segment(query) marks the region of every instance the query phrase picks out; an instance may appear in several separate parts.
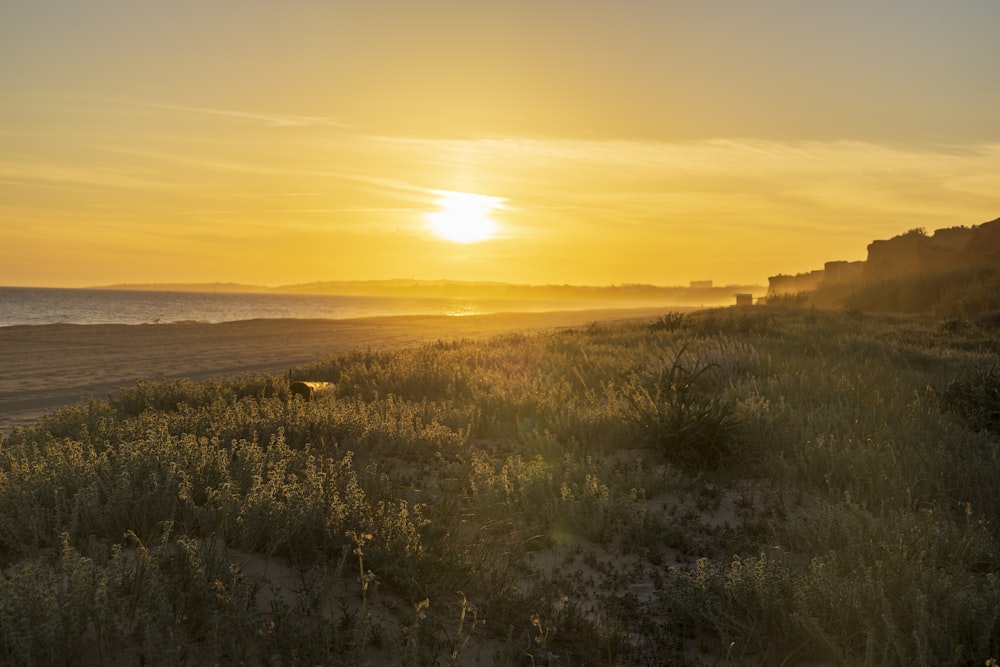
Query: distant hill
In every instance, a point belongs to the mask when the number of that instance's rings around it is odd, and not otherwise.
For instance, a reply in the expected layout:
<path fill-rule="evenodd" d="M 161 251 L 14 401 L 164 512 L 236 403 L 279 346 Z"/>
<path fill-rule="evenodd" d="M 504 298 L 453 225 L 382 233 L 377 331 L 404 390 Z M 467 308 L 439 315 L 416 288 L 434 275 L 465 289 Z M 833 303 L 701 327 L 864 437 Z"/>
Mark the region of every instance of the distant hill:
<path fill-rule="evenodd" d="M 264 286 L 250 285 L 235 283 L 126 283 L 89 287 L 88 289 L 131 291 L 169 291 L 192 292 L 254 293 L 273 292 L 274 288 Z"/>
<path fill-rule="evenodd" d="M 763 293 L 763 285 L 696 286 L 692 287 L 633 284 L 602 286 L 558 285 L 536 285 L 472 281 L 391 279 L 368 281 L 329 281 L 269 287 L 231 283 L 167 283 L 125 284 L 102 286 L 95 289 L 209 292 L 244 292 L 267 293 L 432 298 L 465 298 L 531 301 L 568 301 L 637 304 L 719 305 L 732 303 L 735 293 Z M 707 280 L 702 285 L 711 285 Z"/>
<path fill-rule="evenodd" d="M 476 298 L 543 301 L 547 300 L 566 301 L 673 302 L 696 303 L 730 303 L 737 292 L 763 292 L 762 286 L 733 285 L 717 287 L 668 287 L 643 284 L 633 284 L 602 286 L 558 285 L 537 285 L 490 282 L 388 280 L 384 281 L 334 282 L 322 282 L 276 288 L 280 292 L 353 295 L 409 297 Z"/>

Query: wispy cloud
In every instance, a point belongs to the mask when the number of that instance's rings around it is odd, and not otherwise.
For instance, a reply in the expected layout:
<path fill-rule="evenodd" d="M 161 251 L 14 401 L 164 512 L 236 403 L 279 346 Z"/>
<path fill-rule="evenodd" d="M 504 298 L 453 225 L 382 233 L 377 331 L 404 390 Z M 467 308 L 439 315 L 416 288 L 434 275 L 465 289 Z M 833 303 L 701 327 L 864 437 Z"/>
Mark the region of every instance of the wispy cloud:
<path fill-rule="evenodd" d="M 537 266 L 537 276 L 557 265 L 606 280 L 658 282 L 705 274 L 724 280 L 817 268 L 826 260 L 862 258 L 868 242 L 920 226 L 928 229 L 983 222 L 1000 215 L 1000 143 L 922 148 L 847 141 L 784 142 L 737 138 L 700 141 L 582 140 L 518 136 L 471 139 L 437 139 L 367 134 L 331 119 L 103 98 L 85 109 L 52 104 L 46 111 L 62 123 L 52 137 L 34 134 L 0 160 L 0 244 L 16 220 L 27 220 L 39 239 L 75 230 L 98 229 L 121 245 L 136 233 L 236 240 L 265 254 L 279 238 L 288 257 L 349 247 L 352 260 L 372 274 L 388 274 L 413 263 L 438 266 L 459 256 L 430 256 L 424 214 L 435 207 L 436 191 L 457 191 L 505 199 L 505 208 L 494 214 L 503 231 L 489 246 L 497 266 Z"/>
<path fill-rule="evenodd" d="M 178 183 L 172 183 L 165 180 L 138 176 L 135 171 L 114 167 L 91 167 L 45 163 L 39 164 L 27 162 L 3 161 L 0 165 L 0 182 L 12 187 L 51 188 L 77 187 L 82 188 L 125 188 L 147 190 L 163 190 L 182 186 Z"/>
<path fill-rule="evenodd" d="M 518 191 L 511 196 L 515 204 L 526 197 L 575 210 L 606 206 L 625 214 L 629 209 L 669 216 L 679 205 L 689 214 L 699 208 L 717 213 L 729 199 L 740 218 L 751 211 L 739 211 L 752 201 L 762 222 L 777 210 L 798 209 L 804 214 L 856 213 L 862 211 L 902 218 L 910 214 L 962 216 L 964 212 L 991 206 L 1000 211 L 1000 144 L 931 148 L 905 148 L 859 142 L 779 142 L 755 140 L 713 140 L 697 142 L 585 141 L 522 139 L 451 141 L 381 138 L 415 162 L 428 155 L 438 171 L 449 161 L 455 168 L 483 171 L 496 184 Z"/>
<path fill-rule="evenodd" d="M 195 114 L 228 118 L 249 121 L 275 127 L 321 127 L 350 128 L 351 126 L 340 119 L 326 116 L 319 116 L 266 113 L 231 109 L 211 108 L 165 103 L 134 100 L 125 98 L 120 101 L 133 106 Z"/>
<path fill-rule="evenodd" d="M 286 128 L 305 127 L 351 129 L 353 125 L 338 117 L 268 112 L 257 110 L 211 107 L 122 96 L 70 94 L 66 93 L 58 94 L 28 91 L 7 93 L 7 103 L 21 102 L 29 107 L 48 108 L 65 111 L 78 115 L 89 112 L 101 113 L 116 110 L 136 110 L 140 109 L 166 111 L 180 115 L 212 117 L 240 121 L 266 127 Z"/>

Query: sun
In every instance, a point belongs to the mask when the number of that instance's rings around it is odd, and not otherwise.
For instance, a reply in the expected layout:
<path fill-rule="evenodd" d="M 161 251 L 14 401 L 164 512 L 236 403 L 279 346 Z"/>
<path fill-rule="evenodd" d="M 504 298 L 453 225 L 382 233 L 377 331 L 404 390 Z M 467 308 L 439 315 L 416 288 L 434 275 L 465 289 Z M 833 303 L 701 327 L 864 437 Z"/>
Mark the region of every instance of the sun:
<path fill-rule="evenodd" d="M 440 238 L 457 243 L 469 244 L 489 240 L 499 232 L 499 225 L 490 215 L 492 211 L 504 208 L 505 199 L 479 194 L 440 190 L 434 190 L 435 200 L 438 210 L 426 214 L 426 221 L 432 232 Z"/>

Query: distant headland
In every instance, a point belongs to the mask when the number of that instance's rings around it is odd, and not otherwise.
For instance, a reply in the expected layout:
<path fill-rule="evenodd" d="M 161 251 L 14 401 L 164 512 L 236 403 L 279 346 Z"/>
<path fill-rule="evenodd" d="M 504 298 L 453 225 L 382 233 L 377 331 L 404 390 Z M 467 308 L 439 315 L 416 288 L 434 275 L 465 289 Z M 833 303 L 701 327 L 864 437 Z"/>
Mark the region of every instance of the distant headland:
<path fill-rule="evenodd" d="M 364 281 L 325 281 L 272 287 L 231 283 L 162 283 L 120 284 L 95 287 L 92 289 L 216 292 L 238 292 L 396 297 L 495 299 L 525 301 L 569 301 L 632 304 L 665 304 L 714 306 L 731 304 L 735 293 L 763 293 L 765 289 L 763 285 L 731 285 L 715 286 L 711 280 L 696 280 L 685 286 L 659 286 L 647 284 L 627 284 L 603 286 L 512 284 L 514 283 L 440 280 L 391 279 Z"/>
<path fill-rule="evenodd" d="M 707 306 L 732 305 L 737 294 L 745 299 L 737 303 L 752 303 L 755 296 L 757 303 L 894 312 L 924 312 L 965 317 L 1000 311 L 1000 218 L 985 223 L 939 229 L 930 233 L 918 227 L 886 240 L 873 240 L 867 247 L 866 261 L 829 261 L 816 270 L 791 275 L 779 274 L 769 277 L 767 286 L 729 284 L 717 287 L 711 280 L 693 280 L 686 286 L 660 286 L 648 284 L 624 284 L 604 286 L 568 285 L 538 285 L 477 281 L 400 279 L 345 281 L 323 281 L 277 286 L 265 286 L 234 283 L 153 283 L 104 285 L 92 289 L 167 291 L 397 297 L 402 298 L 456 298 L 620 304 Z"/>
<path fill-rule="evenodd" d="M 933 312 L 946 315 L 965 316 L 1000 311 L 1000 218 L 979 225 L 950 227 L 927 233 L 923 228 L 915 228 L 887 240 L 875 240 L 867 246 L 867 259 L 863 261 L 829 261 L 821 269 L 793 275 L 778 274 L 769 278 L 767 302 L 855 309 L 900 312 Z"/>

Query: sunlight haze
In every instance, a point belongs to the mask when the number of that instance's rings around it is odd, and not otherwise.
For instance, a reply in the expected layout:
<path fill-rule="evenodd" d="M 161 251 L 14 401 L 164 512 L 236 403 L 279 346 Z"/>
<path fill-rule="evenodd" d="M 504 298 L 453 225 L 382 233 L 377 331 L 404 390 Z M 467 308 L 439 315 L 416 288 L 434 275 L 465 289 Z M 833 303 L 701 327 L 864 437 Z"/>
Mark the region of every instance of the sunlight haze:
<path fill-rule="evenodd" d="M 438 210 L 427 214 L 427 220 L 432 232 L 443 239 L 457 243 L 475 243 L 489 240 L 497 234 L 498 226 L 491 214 L 493 210 L 503 208 L 503 199 L 472 193 L 464 193 L 445 191 L 436 191 Z"/>
<path fill-rule="evenodd" d="M 993 0 L 848 2 L 503 2 L 163 2 L 8 0 L 0 11 L 0 285 L 77 286 L 123 283 L 232 281 L 263 286 L 333 280 L 408 278 L 589 285 L 635 283 L 676 285 L 709 278 L 720 284 L 766 284 L 768 275 L 820 269 L 826 260 L 864 260 L 867 243 L 912 229 L 978 224 L 1000 216 L 1000 4 Z"/>

